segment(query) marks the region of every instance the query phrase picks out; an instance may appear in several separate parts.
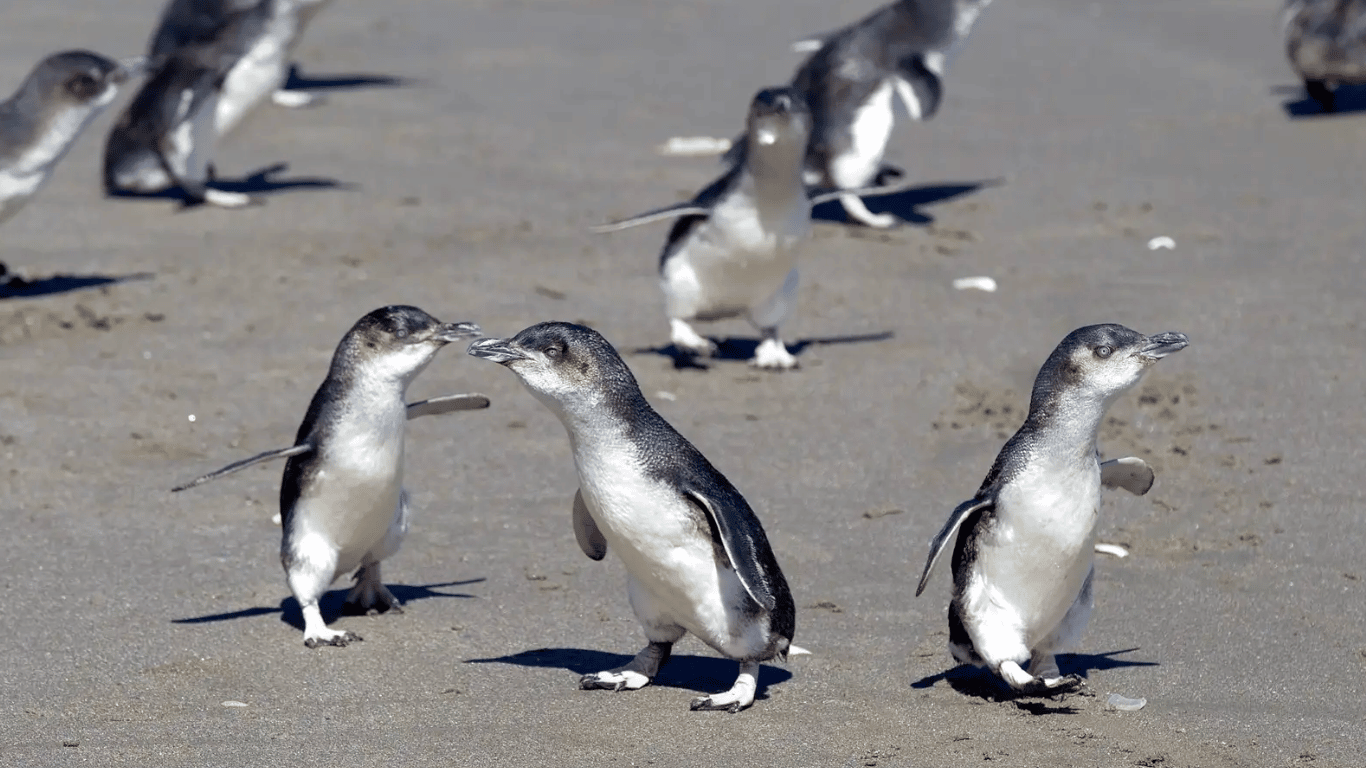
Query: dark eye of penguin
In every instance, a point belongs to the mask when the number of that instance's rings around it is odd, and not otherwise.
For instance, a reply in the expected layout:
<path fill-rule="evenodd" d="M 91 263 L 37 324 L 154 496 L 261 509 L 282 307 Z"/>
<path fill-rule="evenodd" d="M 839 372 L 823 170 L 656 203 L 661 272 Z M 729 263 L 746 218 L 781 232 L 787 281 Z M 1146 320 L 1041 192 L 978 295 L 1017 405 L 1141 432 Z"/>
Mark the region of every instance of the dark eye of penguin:
<path fill-rule="evenodd" d="M 74 95 L 82 98 L 86 98 L 94 94 L 98 89 L 98 85 L 95 79 L 89 75 L 83 73 L 75 76 L 69 79 L 66 84 L 67 90 Z"/>
<path fill-rule="evenodd" d="M 401 339 L 405 339 L 408 335 L 408 331 L 404 329 L 399 329 L 395 334 L 396 338 Z"/>
<path fill-rule="evenodd" d="M 1111 356 L 1113 351 L 1111 347 L 1107 345 L 1103 345 L 1098 347 L 1094 350 L 1094 354 L 1101 359 L 1106 359 Z"/>

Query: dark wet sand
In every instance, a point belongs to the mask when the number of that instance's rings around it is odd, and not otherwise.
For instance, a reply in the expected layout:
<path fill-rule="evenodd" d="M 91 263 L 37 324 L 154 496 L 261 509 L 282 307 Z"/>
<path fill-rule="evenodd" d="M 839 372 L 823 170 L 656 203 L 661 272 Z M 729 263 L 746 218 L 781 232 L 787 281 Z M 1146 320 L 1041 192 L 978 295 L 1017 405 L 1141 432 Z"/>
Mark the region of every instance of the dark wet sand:
<path fill-rule="evenodd" d="M 682 372 L 651 350 L 668 342 L 654 271 L 663 225 L 595 237 L 586 226 L 678 199 L 717 173 L 711 160 L 657 157 L 651 147 L 673 135 L 732 135 L 754 90 L 786 78 L 799 61 L 788 42 L 853 20 L 875 3 L 610 1 L 340 3 L 319 16 L 298 53 L 305 80 L 406 77 L 406 87 L 332 88 L 328 105 L 299 112 L 264 106 L 220 150 L 219 175 L 239 179 L 288 162 L 261 208 L 178 212 L 171 201 L 103 201 L 96 183 L 111 111 L 86 135 L 41 196 L 0 232 L 0 260 L 39 283 L 45 295 L 0 299 L 0 512 L 10 543 L 1 571 L 0 762 L 16 766 L 423 765 L 1082 766 L 1357 766 L 1366 752 L 1366 524 L 1363 520 L 1362 251 L 1366 115 L 1289 117 L 1302 96 L 1281 53 L 1273 1 L 998 0 L 952 67 L 940 116 L 897 130 L 890 156 L 926 187 L 890 203 L 913 224 L 886 234 L 822 223 L 804 254 L 801 306 L 788 331 L 804 367 L 791 375 L 756 374 L 736 359 Z M 492 409 L 412 423 L 407 480 L 417 512 L 410 539 L 385 570 L 406 614 L 338 619 L 366 641 L 344 649 L 306 650 L 277 558 L 277 464 L 173 496 L 166 489 L 220 464 L 288 443 L 343 331 L 368 309 L 398 301 L 505 335 L 542 319 L 584 320 L 618 344 L 652 402 L 739 487 L 762 517 L 799 604 L 797 642 L 814 654 L 763 667 L 759 702 L 741 715 L 688 712 L 690 697 L 729 686 L 736 666 L 688 639 L 653 688 L 621 694 L 578 691 L 578 675 L 621 663 L 641 642 L 616 558 L 593 564 L 575 547 L 569 521 L 575 477 L 563 429 L 507 372 L 448 349 L 415 384 L 412 399 L 463 390 L 489 393 Z M 946 573 L 918 600 L 912 594 L 929 538 L 978 483 L 1023 412 L 1034 371 L 1065 332 L 1098 321 L 1189 333 L 1192 342 L 1116 405 L 1101 437 L 1106 456 L 1143 455 L 1159 473 L 1148 497 L 1106 496 L 1101 539 L 1128 545 L 1131 557 L 1098 559 L 1097 608 L 1081 649 L 1062 666 L 1087 677 L 1088 694 L 1055 700 L 996 701 L 946 654 Z M 0 91 L 8 92 L 42 54 L 80 45 L 123 57 L 142 49 L 161 0 L 85 3 L 63 0 L 0 10 Z M 742 322 L 709 327 L 740 355 L 755 336 Z M 998 293 L 954 291 L 954 277 L 994 276 Z M 1106 711 L 1108 693 L 1148 699 L 1141 712 Z M 1176 249 L 1148 251 L 1149 238 L 1166 235 Z M 972 191 L 971 182 L 1001 177 L 1005 185 Z"/>

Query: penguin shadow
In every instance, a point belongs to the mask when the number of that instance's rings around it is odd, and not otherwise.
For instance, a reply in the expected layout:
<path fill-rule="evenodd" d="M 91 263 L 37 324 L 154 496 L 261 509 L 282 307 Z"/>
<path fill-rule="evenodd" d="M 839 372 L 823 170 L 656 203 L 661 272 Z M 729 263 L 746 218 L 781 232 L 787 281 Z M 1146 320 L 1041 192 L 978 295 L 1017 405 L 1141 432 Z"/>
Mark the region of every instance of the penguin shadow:
<path fill-rule="evenodd" d="M 17 298 L 33 298 L 70 292 L 134 281 L 155 279 L 154 273 L 137 273 L 126 275 L 82 275 L 60 274 L 45 278 L 31 279 L 10 273 L 6 265 L 0 261 L 0 301 Z"/>
<path fill-rule="evenodd" d="M 1366 111 L 1366 84 L 1345 84 L 1338 86 L 1334 92 L 1334 109 L 1326 112 L 1317 101 L 1309 97 L 1304 87 L 1298 84 L 1272 87 L 1271 91 L 1273 95 L 1295 97 L 1282 103 L 1282 107 L 1290 119 L 1321 118 Z"/>
<path fill-rule="evenodd" d="M 655 347 L 645 347 L 632 350 L 632 354 L 655 354 L 671 359 L 675 369 L 710 370 L 707 361 L 712 360 L 745 362 L 752 359 L 761 341 L 755 338 L 724 337 L 711 339 L 717 344 L 716 354 L 709 358 L 701 358 L 679 349 L 672 344 Z M 826 345 L 881 342 L 891 339 L 895 335 L 891 330 L 865 334 L 854 334 L 801 339 L 787 344 L 788 352 L 798 357 L 807 347 L 815 345 Z"/>
<path fill-rule="evenodd" d="M 705 656 L 673 655 L 661 668 L 651 684 L 671 688 L 685 689 L 704 694 L 713 694 L 729 690 L 734 682 L 738 671 L 737 662 L 725 659 Z M 632 656 L 593 650 L 570 648 L 541 648 L 495 658 L 465 659 L 466 664 L 512 664 L 525 667 L 552 668 L 564 669 L 580 676 L 620 667 L 631 661 Z M 767 687 L 790 680 L 793 674 L 785 669 L 761 663 L 757 684 L 756 700 L 767 698 Z"/>
<path fill-rule="evenodd" d="M 922 207 L 944 202 L 975 193 L 987 188 L 1002 186 L 1007 182 L 1004 178 L 956 183 L 952 182 L 900 188 L 894 188 L 888 191 L 861 195 L 866 207 L 873 214 L 889 213 L 895 216 L 904 224 L 926 226 L 934 223 L 935 217 L 918 210 Z M 816 221 L 865 227 L 862 223 L 849 217 L 838 199 L 818 203 L 812 210 L 812 220 Z"/>
<path fill-rule="evenodd" d="M 416 81 L 406 78 L 380 74 L 371 74 L 353 73 L 329 75 L 310 75 L 303 74 L 298 64 L 292 64 L 283 89 L 287 91 L 306 91 L 311 92 L 335 90 L 353 90 L 369 88 L 399 88 L 414 85 Z"/>
<path fill-rule="evenodd" d="M 937 674 L 925 677 L 911 684 L 914 689 L 928 689 L 942 680 L 959 693 L 992 702 L 1014 704 L 1017 708 L 1035 715 L 1054 714 L 1077 714 L 1079 709 L 1063 703 L 1068 693 L 1051 696 L 1038 696 L 1016 692 L 985 668 L 963 664 Z M 1098 654 L 1059 654 L 1056 659 L 1062 675 L 1074 674 L 1088 680 L 1090 672 L 1119 668 L 1157 666 L 1157 662 L 1135 661 L 1113 658 L 1119 655 L 1137 651 L 1137 647 Z M 1054 707 L 1050 702 L 1060 704 Z"/>
<path fill-rule="evenodd" d="M 199 624 L 233 620 L 277 613 L 281 614 L 281 621 L 302 632 L 305 626 L 299 602 L 292 596 L 282 600 L 277 607 L 258 606 L 235 611 L 170 620 L 175 624 Z M 451 598 L 474 599 L 474 595 L 462 593 L 438 591 L 440 588 L 480 583 L 486 580 L 482 578 L 421 585 L 386 584 L 391 593 L 405 606 L 415 601 L 434 598 Z M 349 588 L 329 590 L 319 601 L 319 608 L 325 622 L 329 624 L 344 615 L 364 615 L 363 611 L 347 605 L 345 601 Z"/>
<path fill-rule="evenodd" d="M 291 189 L 335 189 L 348 190 L 355 189 L 356 185 L 326 177 L 308 177 L 276 178 L 288 168 L 288 163 L 281 162 L 263 167 L 238 178 L 228 178 L 212 175 L 207 185 L 214 189 L 256 196 L 267 195 Z M 197 207 L 207 203 L 189 196 L 181 187 L 174 187 L 154 192 L 143 192 L 118 190 L 107 193 L 109 197 L 124 199 L 172 200 L 181 202 L 184 209 Z"/>

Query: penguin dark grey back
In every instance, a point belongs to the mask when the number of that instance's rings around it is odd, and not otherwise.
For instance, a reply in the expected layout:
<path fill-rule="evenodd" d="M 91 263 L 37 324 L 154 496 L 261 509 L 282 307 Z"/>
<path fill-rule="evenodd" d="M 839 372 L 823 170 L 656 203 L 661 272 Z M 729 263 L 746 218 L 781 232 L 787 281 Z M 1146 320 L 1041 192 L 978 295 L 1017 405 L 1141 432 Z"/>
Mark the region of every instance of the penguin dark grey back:
<path fill-rule="evenodd" d="M 268 452 L 235 463 L 172 490 L 180 491 L 270 459 L 288 458 L 279 491 L 283 532 L 280 553 L 290 588 L 301 606 L 306 646 L 343 645 L 360 638 L 353 633 L 328 629 L 317 602 L 336 577 L 355 571 L 355 584 L 346 601 L 362 610 L 399 610 L 399 602 L 382 583 L 380 562 L 396 553 L 408 529 L 409 506 L 403 480 L 406 421 L 416 417 L 488 407 L 488 399 L 480 395 L 459 395 L 405 404 L 406 389 L 443 345 L 480 334 L 473 323 L 442 323 L 414 306 L 387 306 L 366 314 L 346 333 L 334 352 L 328 375 L 313 397 L 292 447 Z"/>
<path fill-rule="evenodd" d="M 608 342 L 592 329 L 567 323 L 541 323 L 506 340 L 482 339 L 471 344 L 469 354 L 502 364 L 517 374 L 529 391 L 559 417 L 568 434 L 581 485 L 573 503 L 574 534 L 585 554 L 594 560 L 604 557 L 609 546 L 618 553 L 627 569 L 631 604 L 650 642 L 627 666 L 583 676 L 583 688 L 635 689 L 647 686 L 669 656 L 673 644 L 688 631 L 727 657 L 741 662 L 740 674 L 730 691 L 693 700 L 692 709 L 740 710 L 752 704 L 760 660 L 787 656 L 795 628 L 795 603 L 758 518 L 734 486 L 647 403 L 628 368 Z"/>
<path fill-rule="evenodd" d="M 1092 612 L 1093 555 L 1101 487 L 1121 488 L 1141 496 L 1153 486 L 1153 471 L 1140 459 L 1131 457 L 1099 463 L 1096 440 L 1101 422 L 1114 399 L 1137 383 L 1152 363 L 1187 346 L 1185 334 L 1167 333 L 1145 336 L 1118 324 L 1085 326 L 1067 335 L 1046 360 L 1036 377 L 1026 422 L 1001 450 L 975 496 L 957 507 L 932 542 L 916 593 L 921 595 L 942 553 L 952 544 L 953 596 L 949 608 L 949 645 L 954 658 L 963 663 L 984 664 L 1016 690 L 1030 694 L 1056 692 L 1079 684 L 1080 678 L 1061 676 L 1054 655 L 1078 642 Z"/>
<path fill-rule="evenodd" d="M 126 66 L 96 53 L 78 50 L 52 54 L 38 63 L 11 97 L 0 103 L 0 223 L 13 216 L 43 185 L 84 128 L 113 101 L 121 84 L 133 73 L 135 66 Z"/>

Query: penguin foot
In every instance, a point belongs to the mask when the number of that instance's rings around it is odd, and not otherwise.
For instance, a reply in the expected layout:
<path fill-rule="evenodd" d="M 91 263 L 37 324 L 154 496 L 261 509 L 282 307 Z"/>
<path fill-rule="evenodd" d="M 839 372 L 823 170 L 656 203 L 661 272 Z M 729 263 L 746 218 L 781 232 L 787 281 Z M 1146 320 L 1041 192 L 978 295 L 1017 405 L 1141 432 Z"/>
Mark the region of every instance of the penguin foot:
<path fill-rule="evenodd" d="M 1035 678 L 1023 688 L 1019 689 L 1021 693 L 1033 696 L 1048 696 L 1075 691 L 1083 685 L 1084 681 L 1080 676 L 1074 674 L 1066 676 L 1049 678 Z"/>
<path fill-rule="evenodd" d="M 261 203 L 257 199 L 245 194 L 205 188 L 203 202 L 212 205 L 225 208 L 240 208 Z"/>
<path fill-rule="evenodd" d="M 897 224 L 899 219 L 890 213 L 874 214 L 866 208 L 861 198 L 853 194 L 840 195 L 839 201 L 849 217 L 871 228 L 884 229 L 890 228 Z"/>
<path fill-rule="evenodd" d="M 716 711 L 720 710 L 736 713 L 752 705 L 754 700 L 757 686 L 757 676 L 759 664 L 755 662 L 743 662 L 741 666 L 741 670 L 733 687 L 727 692 L 694 698 L 689 705 L 692 711 Z"/>
<path fill-rule="evenodd" d="M 580 687 L 584 690 L 593 690 L 597 689 L 617 691 L 626 690 L 638 690 L 650 684 L 651 678 L 637 672 L 627 669 L 603 671 L 583 676 L 580 681 Z"/>
<path fill-rule="evenodd" d="M 315 649 L 321 646 L 329 646 L 344 647 L 350 643 L 363 641 L 361 637 L 349 631 L 339 631 L 327 629 L 323 629 L 320 633 L 305 637 L 304 644 L 311 649 Z"/>
<path fill-rule="evenodd" d="M 274 91 L 271 95 L 271 100 L 275 105 L 288 108 L 301 108 L 317 106 L 325 102 L 325 97 L 304 91 L 286 90 L 281 89 Z"/>
<path fill-rule="evenodd" d="M 759 368 L 773 370 L 790 370 L 798 367 L 798 360 L 786 348 L 781 339 L 769 338 L 763 340 L 756 349 L 754 358 L 749 361 L 750 365 Z"/>
<path fill-rule="evenodd" d="M 356 583 L 347 596 L 344 606 L 344 611 L 372 615 L 383 612 L 404 613 L 401 603 L 379 579 L 378 563 L 361 567 L 355 574 Z"/>
<path fill-rule="evenodd" d="M 671 341 L 676 348 L 685 355 L 703 357 L 713 357 L 717 352 L 717 345 L 710 340 L 700 335 L 686 322 L 677 318 L 671 318 Z"/>
<path fill-rule="evenodd" d="M 1336 111 L 1335 96 L 1334 92 L 1325 80 L 1306 80 L 1305 84 L 1307 95 L 1319 104 L 1323 113 L 1332 113 Z"/>

